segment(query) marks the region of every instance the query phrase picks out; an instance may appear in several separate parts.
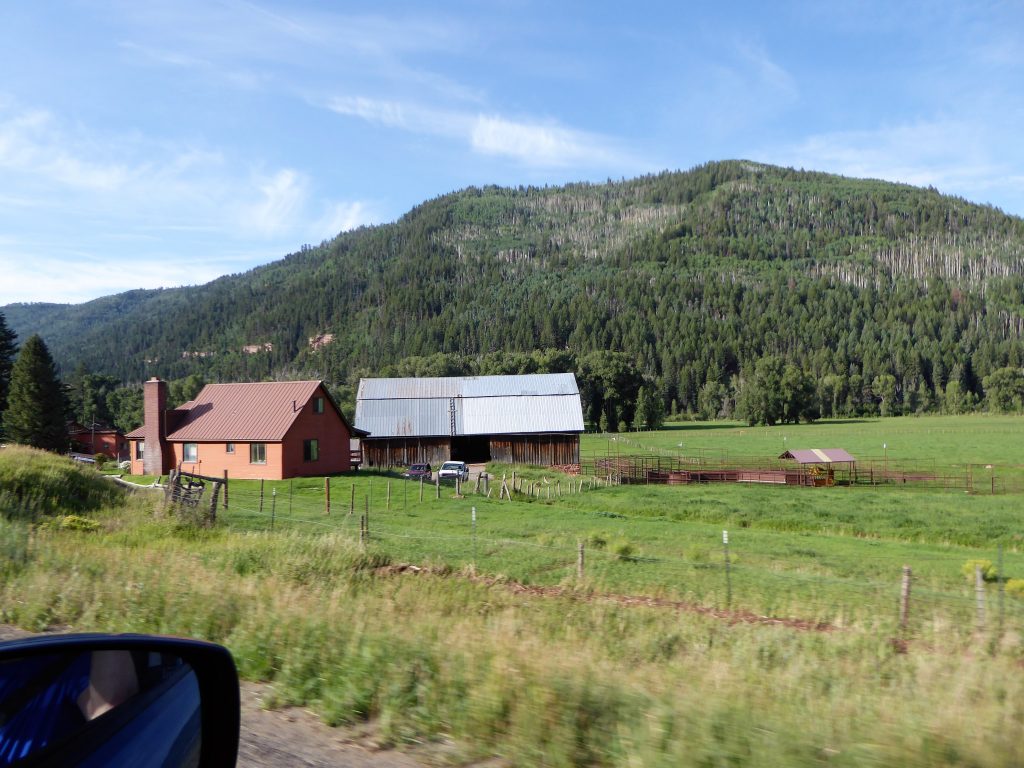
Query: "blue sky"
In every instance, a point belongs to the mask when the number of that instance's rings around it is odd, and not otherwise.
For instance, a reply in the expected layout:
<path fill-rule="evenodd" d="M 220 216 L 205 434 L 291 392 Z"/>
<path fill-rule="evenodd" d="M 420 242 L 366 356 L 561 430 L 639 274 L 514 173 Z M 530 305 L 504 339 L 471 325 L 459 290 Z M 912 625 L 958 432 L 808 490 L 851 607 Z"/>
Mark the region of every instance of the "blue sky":
<path fill-rule="evenodd" d="M 18 301 L 78 302 L 128 289 L 200 283 L 267 262 L 356 226 L 392 221 L 421 201 L 470 185 L 560 184 L 580 180 L 601 181 L 733 158 L 925 185 L 1024 215 L 1024 4 L 1017 2 L 797 2 L 547 2 L 343 3 L 180 0 L 41 2 L 6 1 L 0 25 L 0 230 L 0 305 Z"/>

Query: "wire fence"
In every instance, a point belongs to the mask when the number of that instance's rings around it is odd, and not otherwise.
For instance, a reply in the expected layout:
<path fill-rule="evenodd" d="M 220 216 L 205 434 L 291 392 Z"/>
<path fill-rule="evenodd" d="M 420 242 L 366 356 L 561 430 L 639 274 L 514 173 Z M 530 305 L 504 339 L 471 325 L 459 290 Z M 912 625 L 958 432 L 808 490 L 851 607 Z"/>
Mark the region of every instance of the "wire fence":
<path fill-rule="evenodd" d="M 881 487 L 911 490 L 942 490 L 994 495 L 1024 493 L 1024 471 L 1017 467 L 996 467 L 976 464 L 947 465 L 931 460 L 872 458 L 857 461 L 801 465 L 787 459 L 736 454 L 725 451 L 698 450 L 685 456 L 656 453 L 594 455 L 582 458 L 577 471 L 583 476 L 601 478 L 613 484 L 681 484 L 722 482 L 788 485 L 812 487 L 834 486 Z"/>
<path fill-rule="evenodd" d="M 230 506 L 220 519 L 239 530 L 334 534 L 359 547 L 384 555 L 390 562 L 470 574 L 477 578 L 500 578 L 517 588 L 576 592 L 582 588 L 591 598 L 716 613 L 726 619 L 753 620 L 818 628 L 838 627 L 849 621 L 884 615 L 897 631 L 912 635 L 916 628 L 941 617 L 957 627 L 986 632 L 1024 631 L 1024 596 L 1010 577 L 1024 577 L 1024 555 L 997 547 L 955 549 L 939 552 L 874 552 L 874 543 L 842 536 L 842 546 L 794 553 L 792 544 L 807 545 L 804 535 L 741 529 L 712 539 L 706 530 L 682 540 L 669 537 L 659 541 L 631 539 L 625 527 L 645 519 L 609 512 L 590 512 L 585 526 L 598 516 L 607 530 L 583 532 L 566 519 L 560 528 L 542 513 L 550 507 L 511 502 L 497 506 L 478 490 L 479 509 L 472 493 L 460 494 L 460 488 L 407 481 L 395 483 L 384 477 L 354 483 L 322 481 L 284 481 L 233 488 Z M 540 480 L 505 477 L 513 498 L 528 499 Z M 979 560 L 985 576 L 980 585 L 972 579 L 966 563 Z M 582 493 L 605 486 L 577 482 L 569 493 Z M 902 574 L 905 565 L 911 568 L 910 592 Z M 531 511 L 526 517 L 515 517 L 516 509 Z M 443 486 L 445 503 L 435 503 Z"/>

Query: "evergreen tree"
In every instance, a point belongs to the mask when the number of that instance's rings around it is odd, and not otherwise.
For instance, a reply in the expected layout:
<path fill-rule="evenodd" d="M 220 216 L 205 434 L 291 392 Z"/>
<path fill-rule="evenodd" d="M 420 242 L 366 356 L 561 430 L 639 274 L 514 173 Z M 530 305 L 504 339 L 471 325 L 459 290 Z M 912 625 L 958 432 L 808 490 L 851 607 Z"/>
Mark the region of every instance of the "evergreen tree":
<path fill-rule="evenodd" d="M 4 315 L 0 312 L 0 416 L 6 410 L 13 363 L 17 352 L 16 334 L 8 328 Z"/>
<path fill-rule="evenodd" d="M 33 335 L 24 344 L 12 368 L 8 406 L 3 418 L 4 428 L 7 437 L 14 442 L 52 451 L 64 451 L 67 447 L 64 392 L 56 373 L 54 364 L 46 345 L 38 335 Z"/>

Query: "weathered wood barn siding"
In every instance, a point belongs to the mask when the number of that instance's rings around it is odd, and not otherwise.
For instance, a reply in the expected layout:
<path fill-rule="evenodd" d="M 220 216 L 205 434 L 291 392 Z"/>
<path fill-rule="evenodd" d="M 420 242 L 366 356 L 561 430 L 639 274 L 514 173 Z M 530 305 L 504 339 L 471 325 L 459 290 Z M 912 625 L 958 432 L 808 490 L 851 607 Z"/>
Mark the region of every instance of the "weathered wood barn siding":
<path fill-rule="evenodd" d="M 361 440 L 364 462 L 373 467 L 405 466 L 424 462 L 434 466 L 451 459 L 472 462 L 493 461 L 541 465 L 579 463 L 579 436 L 583 429 L 582 410 L 578 386 L 572 373 L 473 377 L 445 377 L 414 379 L 362 379 L 357 393 L 356 426 L 369 434 Z"/>
<path fill-rule="evenodd" d="M 363 438 L 361 442 L 363 459 L 369 467 L 407 466 L 416 463 L 428 463 L 436 469 L 437 465 L 449 460 L 451 452 L 451 439 L 447 437 L 437 437 L 433 438 L 398 438 L 376 439 Z"/>
<path fill-rule="evenodd" d="M 579 463 L 579 435 L 551 434 L 547 435 L 524 435 L 492 437 L 490 441 L 491 460 L 506 463 L 544 465 L 566 465 Z"/>

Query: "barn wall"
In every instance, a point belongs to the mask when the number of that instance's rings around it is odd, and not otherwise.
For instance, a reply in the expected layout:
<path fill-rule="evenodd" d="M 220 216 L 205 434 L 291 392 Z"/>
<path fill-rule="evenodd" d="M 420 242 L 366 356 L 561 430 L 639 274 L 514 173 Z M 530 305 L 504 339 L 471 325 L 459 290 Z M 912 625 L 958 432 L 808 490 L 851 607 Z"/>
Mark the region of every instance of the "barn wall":
<path fill-rule="evenodd" d="M 518 464 L 528 464 L 545 466 L 579 464 L 579 436 L 575 434 L 540 434 L 491 437 L 490 443 L 491 460 L 499 462 Z"/>
<path fill-rule="evenodd" d="M 364 467 L 378 467 L 407 466 L 414 463 L 429 463 L 434 470 L 442 463 L 450 459 L 451 451 L 451 439 L 447 437 L 435 437 L 431 438 L 384 438 L 380 439 L 362 438 L 361 443 Z"/>

